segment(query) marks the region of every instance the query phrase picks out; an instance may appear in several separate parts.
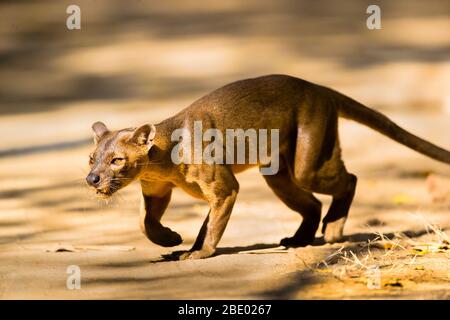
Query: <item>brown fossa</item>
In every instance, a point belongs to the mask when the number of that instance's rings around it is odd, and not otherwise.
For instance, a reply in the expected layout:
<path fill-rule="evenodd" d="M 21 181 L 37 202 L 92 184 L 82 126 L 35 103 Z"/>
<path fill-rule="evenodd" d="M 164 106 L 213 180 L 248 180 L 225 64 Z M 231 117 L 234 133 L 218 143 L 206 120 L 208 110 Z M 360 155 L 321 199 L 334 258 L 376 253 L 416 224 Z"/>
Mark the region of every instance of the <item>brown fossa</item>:
<path fill-rule="evenodd" d="M 264 179 L 280 200 L 303 217 L 301 225 L 293 236 L 281 240 L 281 245 L 289 247 L 305 246 L 313 242 L 321 217 L 321 203 L 312 193 L 318 193 L 332 196 L 332 203 L 323 220 L 322 232 L 326 242 L 337 242 L 343 237 L 343 229 L 354 194 L 357 181 L 356 176 L 348 172 L 342 161 L 338 135 L 338 118 L 342 117 L 356 121 L 373 129 L 406 146 L 436 160 L 450 164 L 450 152 L 405 131 L 385 116 L 334 90 L 286 75 L 270 75 L 234 82 L 211 92 L 174 116 L 155 125 L 147 124 L 140 127 L 111 131 L 101 122 L 96 122 L 93 126 L 96 148 L 90 157 L 91 170 L 87 178 L 88 183 L 96 189 L 101 196 L 106 197 L 135 180 L 139 180 L 142 187 L 141 229 L 152 242 L 162 246 L 177 246 L 183 241 L 180 235 L 161 224 L 160 220 L 170 201 L 173 188 L 178 187 L 195 197 L 207 201 L 210 209 L 192 249 L 176 256 L 180 259 L 192 259 L 205 258 L 214 254 L 231 214 L 239 189 L 235 174 L 253 166 L 263 166 L 263 164 L 184 163 L 174 164 L 170 153 L 177 142 L 172 141 L 171 136 L 175 129 L 184 128 L 192 130 L 195 121 L 202 121 L 203 130 L 214 128 L 223 131 L 230 128 L 253 129 L 279 129 L 279 166 L 276 174 L 264 175 Z"/>

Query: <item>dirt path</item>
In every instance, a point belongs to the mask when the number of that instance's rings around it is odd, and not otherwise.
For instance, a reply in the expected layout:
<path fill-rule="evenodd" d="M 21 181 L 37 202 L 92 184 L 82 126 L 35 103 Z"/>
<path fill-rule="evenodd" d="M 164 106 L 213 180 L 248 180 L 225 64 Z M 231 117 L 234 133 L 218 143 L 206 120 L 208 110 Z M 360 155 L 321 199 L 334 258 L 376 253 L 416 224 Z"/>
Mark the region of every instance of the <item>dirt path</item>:
<path fill-rule="evenodd" d="M 395 233 L 406 232 L 413 242 L 437 241 L 426 233 L 426 224 L 420 215 L 444 228 L 450 227 L 449 204 L 432 204 L 426 189 L 425 180 L 426 172 L 449 173 L 446 167 L 407 150 L 374 133 L 353 123 L 344 122 L 342 127 L 344 150 L 349 168 L 361 177 L 356 197 L 345 232 L 348 237 L 346 242 L 324 246 L 318 238 L 316 245 L 282 253 L 252 253 L 251 250 L 275 248 L 280 239 L 294 232 L 301 220 L 278 200 L 266 186 L 255 169 L 240 175 L 241 193 L 216 257 L 200 261 L 158 262 L 161 255 L 171 251 L 150 243 L 141 233 L 138 226 L 139 191 L 136 184 L 125 190 L 108 205 L 94 199 L 82 182 L 86 167 L 87 147 L 12 157 L 0 159 L 1 176 L 0 261 L 0 297 L 5 298 L 229 298 L 377 298 L 382 297 L 405 298 L 448 298 L 450 269 L 449 252 L 415 255 L 404 237 L 400 242 L 405 248 L 397 248 L 386 255 L 386 250 L 372 247 L 370 260 L 364 244 L 376 238 L 376 230 L 393 238 Z M 177 190 L 164 222 L 184 237 L 184 244 L 174 249 L 188 249 L 194 240 L 207 209 L 206 205 Z M 368 290 L 365 268 L 345 259 L 352 258 L 350 251 L 354 252 L 366 266 L 380 265 L 383 289 Z M 81 268 L 81 290 L 67 290 L 67 267 L 75 264 Z M 50 252 L 57 244 L 77 246 L 102 246 L 102 251 L 70 252 Z M 433 123 L 433 130 L 439 132 L 445 128 L 445 119 L 429 115 L 421 120 Z M 348 256 L 331 262 L 326 258 L 340 249 Z M 124 246 L 136 248 L 132 251 L 118 251 L 110 246 Z M 399 119 L 406 126 L 416 122 L 415 117 Z M 378 145 L 381 149 L 373 150 L 372 145 Z"/>
<path fill-rule="evenodd" d="M 450 91 L 450 49 L 448 0 L 378 1 L 382 9 L 382 30 L 369 31 L 365 25 L 367 3 L 356 0 L 343 2 L 286 0 L 172 1 L 134 1 L 132 5 L 122 2 L 79 0 L 82 13 L 82 31 L 69 31 L 65 27 L 66 3 L 58 1 L 5 1 L 0 6 L 0 298 L 78 299 L 137 298 L 311 298 L 317 299 L 366 298 L 449 298 L 450 265 L 448 249 L 433 246 L 440 241 L 444 245 L 445 235 L 427 234 L 425 218 L 450 233 L 450 208 L 448 202 L 432 203 L 425 184 L 428 172 L 449 178 L 449 168 L 415 153 L 361 126 L 343 121 L 340 128 L 347 167 L 360 178 L 357 193 L 345 230 L 346 242 L 332 245 L 321 244 L 320 233 L 314 246 L 280 253 L 272 252 L 281 238 L 291 235 L 302 220 L 275 197 L 255 170 L 238 175 L 241 192 L 216 256 L 202 261 L 158 262 L 170 250 L 156 246 L 144 238 L 138 227 L 139 190 L 137 184 L 124 189 L 110 205 L 97 201 L 85 186 L 91 124 L 99 119 L 112 128 L 136 126 L 145 122 L 157 122 L 173 114 L 207 92 L 234 80 L 272 73 L 285 73 L 329 86 L 387 114 L 407 129 L 449 149 Z M 207 211 L 206 206 L 177 190 L 163 222 L 183 236 L 185 242 L 174 250 L 190 249 Z M 73 264 L 81 269 L 81 290 L 67 290 L 67 270 Z M 67 248 L 100 246 L 101 250 L 74 252 L 52 252 L 58 245 Z M 376 239 L 376 231 L 389 236 L 390 240 L 367 247 L 368 241 Z M 381 289 L 368 289 L 367 282 L 381 280 Z M 413 247 L 426 243 L 434 244 L 420 252 Z M 330 199 L 321 196 L 326 211 Z"/>

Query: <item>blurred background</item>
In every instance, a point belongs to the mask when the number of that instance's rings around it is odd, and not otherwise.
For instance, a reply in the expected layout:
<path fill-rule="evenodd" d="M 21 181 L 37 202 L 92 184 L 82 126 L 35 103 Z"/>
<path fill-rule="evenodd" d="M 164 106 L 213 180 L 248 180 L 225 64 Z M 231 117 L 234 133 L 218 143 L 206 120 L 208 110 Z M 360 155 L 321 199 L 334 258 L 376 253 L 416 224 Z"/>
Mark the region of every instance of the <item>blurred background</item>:
<path fill-rule="evenodd" d="M 159 1 L 131 0 L 125 1 L 80 0 L 75 3 L 81 7 L 81 30 L 67 30 L 66 25 L 66 8 L 74 1 L 1 1 L 0 9 L 0 125 L 2 136 L 0 150 L 71 141 L 88 137 L 90 124 L 96 120 L 102 120 L 113 127 L 132 126 L 148 121 L 159 121 L 191 103 L 195 99 L 220 86 L 239 79 L 273 73 L 284 73 L 335 88 L 375 108 L 416 112 L 425 110 L 442 111 L 450 109 L 449 85 L 450 81 L 450 35 L 449 4 L 447 0 L 415 1 L 371 1 L 351 0 L 346 2 L 286 0 L 213 1 L 183 0 Z M 366 9 L 371 3 L 381 6 L 382 30 L 369 30 L 366 26 Z M 19 134 L 25 130 L 29 133 L 25 140 Z M 10 124 L 17 119 L 21 119 L 15 126 Z"/>
<path fill-rule="evenodd" d="M 92 148 L 91 123 L 100 120 L 113 129 L 160 121 L 172 115 L 208 92 L 232 81 L 273 73 L 284 73 L 333 88 L 387 114 L 404 127 L 448 149 L 450 145 L 448 126 L 450 118 L 450 8 L 448 0 L 347 1 L 267 0 L 154 0 L 85 0 L 69 1 L 1 0 L 0 5 L 0 247 L 2 263 L 0 267 L 0 297 L 79 297 L 65 290 L 65 267 L 71 263 L 80 264 L 90 282 L 84 284 L 86 297 L 141 297 L 136 291 L 151 297 L 193 297 L 181 270 L 176 268 L 178 279 L 173 279 L 174 268 L 147 264 L 149 259 L 167 251 L 148 242 L 138 230 L 139 187 L 134 185 L 121 192 L 116 201 L 109 205 L 98 203 L 84 185 L 89 152 Z M 344 121 L 341 127 L 345 159 L 351 171 L 362 177 L 346 233 L 363 232 L 366 220 L 377 216 L 386 232 L 414 228 L 402 212 L 430 208 L 430 201 L 423 183 L 424 178 L 430 171 L 448 175 L 448 168 L 398 145 L 365 128 Z M 295 231 L 300 219 L 276 199 L 255 171 L 242 175 L 239 200 L 221 245 L 232 246 L 273 243 Z M 246 296 L 250 284 L 263 293 L 281 283 L 269 284 L 267 273 L 278 269 L 268 260 L 247 258 L 230 264 L 230 270 L 243 269 L 228 276 L 220 271 L 221 284 L 198 281 L 195 286 L 208 297 L 224 297 L 238 290 L 243 297 L 260 297 L 254 292 Z M 192 243 L 207 211 L 206 206 L 177 191 L 165 220 L 185 237 L 184 250 Z M 133 254 L 43 254 L 51 245 L 61 242 L 73 244 L 128 245 L 137 248 Z M 381 7 L 381 31 L 366 28 L 367 7 L 375 3 Z M 68 30 L 66 9 L 71 3 L 81 7 L 81 30 Z M 427 213 L 449 224 L 448 207 L 432 207 Z M 248 269 L 259 270 L 260 286 L 247 277 Z M 214 274 L 218 270 L 212 263 L 208 272 Z M 174 284 L 180 289 L 174 293 L 171 289 Z M 147 290 L 155 285 L 158 291 Z"/>

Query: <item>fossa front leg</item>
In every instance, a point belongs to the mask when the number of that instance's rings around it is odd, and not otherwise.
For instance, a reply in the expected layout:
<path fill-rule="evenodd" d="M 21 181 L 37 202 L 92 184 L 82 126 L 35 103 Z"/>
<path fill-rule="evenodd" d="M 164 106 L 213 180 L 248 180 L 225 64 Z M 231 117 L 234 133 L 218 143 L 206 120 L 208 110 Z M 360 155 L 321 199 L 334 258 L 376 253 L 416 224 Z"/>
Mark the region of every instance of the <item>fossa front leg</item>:
<path fill-rule="evenodd" d="M 200 187 L 205 198 L 208 202 L 210 206 L 210 210 L 208 215 L 203 224 L 196 241 L 191 250 L 180 255 L 179 260 L 192 259 L 200 259 L 210 257 L 215 253 L 217 245 L 223 234 L 232 211 L 235 202 L 239 187 L 238 183 L 230 169 L 226 166 L 216 165 L 212 171 L 214 177 L 210 178 L 201 177 L 197 183 Z"/>
<path fill-rule="evenodd" d="M 182 239 L 179 234 L 164 226 L 160 222 L 161 218 L 165 211 L 170 201 L 172 191 L 169 185 L 161 183 L 155 182 L 141 181 L 142 191 L 142 201 L 140 215 L 140 226 L 142 231 L 149 240 L 156 244 L 166 247 L 176 246 L 182 243 Z"/>

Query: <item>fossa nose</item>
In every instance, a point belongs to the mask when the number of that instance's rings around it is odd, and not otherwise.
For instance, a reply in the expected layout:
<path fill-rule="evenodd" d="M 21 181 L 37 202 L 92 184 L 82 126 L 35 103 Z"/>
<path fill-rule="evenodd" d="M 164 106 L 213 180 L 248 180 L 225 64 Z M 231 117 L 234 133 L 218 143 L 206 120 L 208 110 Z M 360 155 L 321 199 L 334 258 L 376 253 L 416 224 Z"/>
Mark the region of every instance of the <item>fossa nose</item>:
<path fill-rule="evenodd" d="M 100 176 L 96 174 L 93 173 L 89 173 L 89 174 L 86 178 L 87 183 L 92 186 L 97 188 L 100 182 Z"/>

